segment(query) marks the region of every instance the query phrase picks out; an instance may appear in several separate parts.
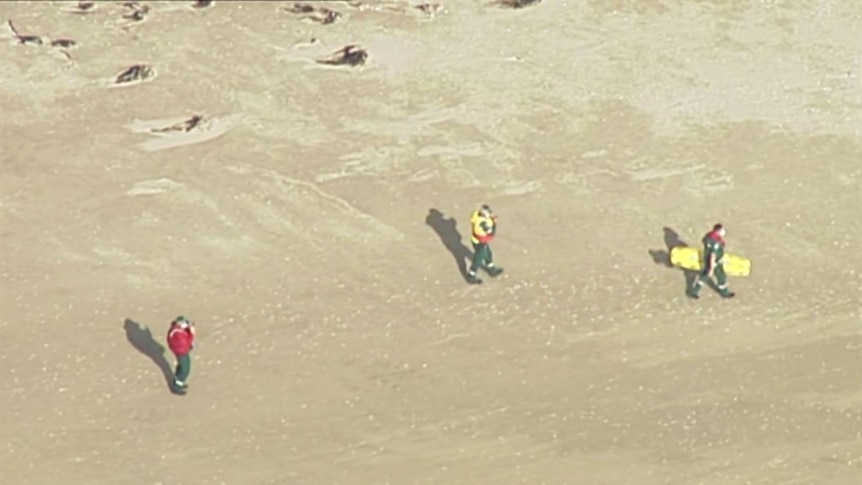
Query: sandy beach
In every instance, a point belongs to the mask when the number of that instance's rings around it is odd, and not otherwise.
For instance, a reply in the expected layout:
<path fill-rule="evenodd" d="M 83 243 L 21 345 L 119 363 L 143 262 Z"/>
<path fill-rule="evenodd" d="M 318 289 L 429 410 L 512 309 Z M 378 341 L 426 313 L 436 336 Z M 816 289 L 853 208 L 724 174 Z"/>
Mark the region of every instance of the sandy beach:
<path fill-rule="evenodd" d="M 84 10 L 74 2 L 2 2 L 0 36 L 0 372 L 0 483 L 11 485 L 510 485 L 857 485 L 862 482 L 862 251 L 862 104 L 862 4 L 845 1 L 547 0 L 516 10 L 481 0 L 441 0 L 438 7 L 391 1 L 305 3 L 312 12 L 293 11 L 294 2 L 216 2 L 199 9 L 190 2 L 98 2 Z M 686 274 L 665 264 L 670 246 L 696 245 L 716 221 L 727 226 L 728 251 L 752 259 L 752 275 L 729 281 L 737 297 L 727 300 L 705 288 L 697 302 L 685 297 Z M 469 214 L 484 202 L 500 214 L 493 254 L 506 273 L 481 285 L 467 285 L 459 269 L 469 254 Z M 198 338 L 186 397 L 168 392 L 174 357 L 163 349 L 168 323 L 180 313 L 197 321 Z M 365 62 L 354 67 L 319 63 L 350 44 L 365 50 Z"/>

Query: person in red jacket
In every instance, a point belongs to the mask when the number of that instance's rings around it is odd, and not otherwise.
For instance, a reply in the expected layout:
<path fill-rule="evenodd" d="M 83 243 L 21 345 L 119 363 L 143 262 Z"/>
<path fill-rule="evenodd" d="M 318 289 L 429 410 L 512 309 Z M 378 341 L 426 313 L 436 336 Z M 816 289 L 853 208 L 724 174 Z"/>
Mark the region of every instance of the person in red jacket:
<path fill-rule="evenodd" d="M 195 330 L 194 323 L 190 321 L 184 316 L 178 316 L 171 324 L 167 336 L 167 342 L 170 349 L 176 357 L 177 363 L 173 385 L 172 387 L 176 392 L 185 393 L 188 386 L 186 381 L 190 373 L 191 367 L 191 361 L 190 352 L 194 348 Z"/>

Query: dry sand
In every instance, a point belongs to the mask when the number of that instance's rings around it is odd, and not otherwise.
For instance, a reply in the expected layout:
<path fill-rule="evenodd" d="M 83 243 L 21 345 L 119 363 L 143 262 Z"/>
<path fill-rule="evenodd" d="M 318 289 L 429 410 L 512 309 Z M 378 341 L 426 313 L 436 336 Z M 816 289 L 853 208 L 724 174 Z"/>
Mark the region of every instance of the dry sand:
<path fill-rule="evenodd" d="M 323 26 L 283 10 L 289 4 L 224 2 L 196 12 L 186 2 L 154 3 L 143 23 L 122 22 L 123 6 L 103 4 L 86 16 L 67 12 L 74 2 L 3 2 L 0 13 L 23 33 L 78 41 L 65 55 L 56 47 L 0 42 L 0 271 L 1 275 L 0 352 L 0 483 L 11 485 L 299 484 L 852 485 L 862 483 L 862 338 L 859 327 L 862 154 L 862 7 L 853 1 L 552 1 L 519 11 L 465 0 L 449 2 L 433 20 L 408 7 L 359 10 L 333 2 L 341 21 Z M 731 281 L 739 297 L 725 301 L 706 289 L 697 303 L 684 298 L 684 274 L 660 264 L 668 227 L 691 245 L 717 220 L 728 224 L 729 249 L 754 260 L 753 276 Z M 466 245 L 468 214 L 483 201 L 500 213 L 500 234 L 493 248 L 507 274 L 476 288 L 463 283 L 453 254 L 463 252 L 450 224 L 437 220 L 441 237 L 425 222 L 431 208 L 454 219 Z M 187 397 L 169 394 L 161 367 L 168 366 L 146 332 L 161 343 L 169 320 L 181 312 L 197 320 L 200 335 Z M 312 61 L 351 43 L 368 48 L 369 64 L 359 69 L 320 68 Z M 154 79 L 111 89 L 109 79 L 137 62 L 153 65 Z M 197 114 L 205 118 L 204 126 L 175 138 L 145 133 Z"/>

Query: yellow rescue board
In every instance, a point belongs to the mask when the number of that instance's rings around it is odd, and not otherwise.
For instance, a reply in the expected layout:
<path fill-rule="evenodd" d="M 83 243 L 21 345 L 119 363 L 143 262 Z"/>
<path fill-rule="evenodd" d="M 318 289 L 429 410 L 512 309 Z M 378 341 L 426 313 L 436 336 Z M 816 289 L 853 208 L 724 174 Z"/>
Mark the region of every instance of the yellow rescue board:
<path fill-rule="evenodd" d="M 684 269 L 694 271 L 701 271 L 703 267 L 703 250 L 693 247 L 681 246 L 670 249 L 670 260 L 672 265 Z M 725 272 L 728 276 L 741 277 L 749 276 L 751 271 L 751 261 L 743 257 L 729 254 L 725 254 L 723 258 L 723 264 Z"/>

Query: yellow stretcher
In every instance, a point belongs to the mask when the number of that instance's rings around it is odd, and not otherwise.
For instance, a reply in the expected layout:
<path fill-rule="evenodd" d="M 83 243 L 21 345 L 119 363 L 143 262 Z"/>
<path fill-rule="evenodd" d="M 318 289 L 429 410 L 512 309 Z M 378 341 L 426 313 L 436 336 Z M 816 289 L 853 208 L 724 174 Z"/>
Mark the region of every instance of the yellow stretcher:
<path fill-rule="evenodd" d="M 703 250 L 695 247 L 679 246 L 671 249 L 670 254 L 670 261 L 672 265 L 684 269 L 694 271 L 701 271 L 703 268 Z M 743 257 L 730 254 L 725 254 L 723 258 L 723 264 L 725 272 L 728 276 L 741 277 L 749 276 L 751 271 L 751 261 Z"/>

